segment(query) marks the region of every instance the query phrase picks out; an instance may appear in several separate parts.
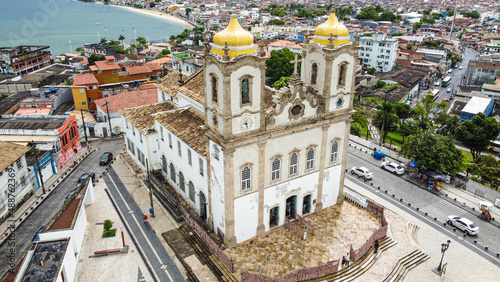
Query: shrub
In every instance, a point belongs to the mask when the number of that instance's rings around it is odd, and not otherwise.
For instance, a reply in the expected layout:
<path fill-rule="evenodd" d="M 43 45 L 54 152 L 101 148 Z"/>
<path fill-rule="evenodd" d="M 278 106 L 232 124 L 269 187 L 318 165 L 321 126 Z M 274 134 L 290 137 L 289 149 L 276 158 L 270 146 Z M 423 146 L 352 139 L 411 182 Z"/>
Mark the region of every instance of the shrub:
<path fill-rule="evenodd" d="M 111 220 L 108 219 L 104 221 L 104 228 L 107 232 L 110 228 L 111 230 L 112 224 Z"/>

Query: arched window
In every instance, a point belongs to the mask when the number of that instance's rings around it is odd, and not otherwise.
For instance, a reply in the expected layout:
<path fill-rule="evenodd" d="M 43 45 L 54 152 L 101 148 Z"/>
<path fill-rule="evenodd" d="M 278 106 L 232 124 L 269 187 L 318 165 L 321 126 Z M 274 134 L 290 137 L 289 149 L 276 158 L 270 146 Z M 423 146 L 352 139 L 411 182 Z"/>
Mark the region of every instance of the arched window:
<path fill-rule="evenodd" d="M 243 191 L 249 189 L 250 189 L 251 181 L 251 171 L 249 167 L 247 166 L 246 165 L 242 171 L 242 189 Z"/>
<path fill-rule="evenodd" d="M 345 86 L 346 81 L 347 65 L 348 64 L 343 64 L 340 66 L 339 73 L 338 84 L 342 86 Z"/>
<path fill-rule="evenodd" d="M 298 154 L 294 152 L 291 157 L 290 160 L 290 175 L 296 175 L 298 170 Z"/>
<path fill-rule="evenodd" d="M 249 78 L 244 78 L 241 82 L 241 103 L 244 104 L 250 103 L 250 93 Z"/>
<path fill-rule="evenodd" d="M 280 164 L 281 162 L 279 158 L 275 158 L 272 164 L 272 180 L 278 180 L 280 177 Z"/>
<path fill-rule="evenodd" d="M 195 203 L 195 189 L 193 183 L 190 181 L 188 185 L 189 187 L 189 197 L 192 202 Z"/>
<path fill-rule="evenodd" d="M 214 75 L 212 75 L 211 78 L 212 100 L 215 102 L 219 101 L 218 100 L 218 92 L 217 81 L 217 77 Z"/>
<path fill-rule="evenodd" d="M 174 165 L 171 162 L 170 167 L 170 173 L 171 179 L 175 184 L 176 182 L 176 177 Z"/>
<path fill-rule="evenodd" d="M 185 189 L 185 181 L 184 176 L 182 172 L 179 172 L 179 180 L 180 188 L 184 193 Z"/>
<path fill-rule="evenodd" d="M 330 162 L 334 163 L 335 162 L 337 161 L 338 151 L 338 143 L 339 142 L 335 141 L 332 146 L 331 154 L 331 158 Z"/>
<path fill-rule="evenodd" d="M 162 169 L 165 174 L 167 174 L 168 168 L 166 157 L 163 154 L 162 157 Z"/>
<path fill-rule="evenodd" d="M 312 66 L 311 80 L 311 84 L 314 85 L 317 83 L 317 79 L 318 67 L 316 63 L 313 63 Z"/>
<path fill-rule="evenodd" d="M 307 170 L 313 169 L 314 165 L 314 156 L 315 152 L 313 148 L 310 148 L 307 154 L 307 164 L 306 166 Z"/>

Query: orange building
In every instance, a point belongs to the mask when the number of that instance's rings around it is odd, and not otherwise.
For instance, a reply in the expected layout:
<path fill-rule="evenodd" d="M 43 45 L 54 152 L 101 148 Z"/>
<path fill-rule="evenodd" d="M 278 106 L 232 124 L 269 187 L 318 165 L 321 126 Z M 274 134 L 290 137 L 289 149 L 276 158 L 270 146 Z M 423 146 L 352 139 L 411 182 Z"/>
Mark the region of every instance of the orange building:
<path fill-rule="evenodd" d="M 138 63 L 118 65 L 115 61 L 115 56 L 106 56 L 104 61 L 96 61 L 94 65 L 89 67 L 92 73 L 88 74 L 84 74 L 77 76 L 72 86 L 75 109 L 78 110 L 82 109 L 96 111 L 94 100 L 103 98 L 102 93 L 99 89 L 100 86 L 105 86 L 111 84 L 117 84 L 131 82 L 140 82 L 150 80 L 152 75 L 156 75 L 150 67 L 144 63 Z"/>

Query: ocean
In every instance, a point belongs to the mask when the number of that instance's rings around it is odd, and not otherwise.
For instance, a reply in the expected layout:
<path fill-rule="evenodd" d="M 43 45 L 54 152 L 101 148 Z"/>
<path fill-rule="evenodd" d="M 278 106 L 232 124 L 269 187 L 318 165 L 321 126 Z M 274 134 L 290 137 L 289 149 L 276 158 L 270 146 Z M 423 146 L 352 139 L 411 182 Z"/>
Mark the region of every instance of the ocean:
<path fill-rule="evenodd" d="M 140 36 L 155 42 L 165 41 L 172 35 L 180 34 L 185 28 L 193 28 L 188 25 L 157 16 L 149 15 L 118 7 L 94 3 L 65 0 L 0 0 L 0 47 L 11 47 L 19 45 L 50 45 L 53 56 L 71 52 L 76 53 L 75 49 L 85 43 L 97 43 L 102 38 L 118 40 L 120 34 L 126 36 L 125 43 L 133 42 L 135 38 Z"/>

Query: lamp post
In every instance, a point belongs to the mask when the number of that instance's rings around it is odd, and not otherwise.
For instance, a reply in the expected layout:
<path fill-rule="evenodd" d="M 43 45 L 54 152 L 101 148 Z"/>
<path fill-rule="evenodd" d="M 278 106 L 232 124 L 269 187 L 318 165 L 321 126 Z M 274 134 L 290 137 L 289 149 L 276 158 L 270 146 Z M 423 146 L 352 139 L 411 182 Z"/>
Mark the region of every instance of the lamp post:
<path fill-rule="evenodd" d="M 448 249 L 451 242 L 452 241 L 448 240 L 447 241 L 446 245 L 445 243 L 441 244 L 441 249 L 442 257 L 439 265 L 437 269 L 438 272 L 440 273 L 442 270 L 442 263 L 444 256 L 444 254 L 447 250 Z"/>
<path fill-rule="evenodd" d="M 105 98 L 106 103 L 104 105 L 106 106 L 107 116 L 109 127 L 110 133 L 110 137 L 114 136 L 113 135 L 111 124 L 109 110 L 108 104 L 113 102 L 106 99 Z"/>
<path fill-rule="evenodd" d="M 85 122 L 84 117 L 83 111 L 85 110 L 81 109 L 81 114 L 83 125 L 84 132 L 86 145 L 88 151 L 89 147 L 88 144 L 88 140 L 87 135 Z"/>
<path fill-rule="evenodd" d="M 124 237 L 123 226 L 120 226 L 121 233 L 122 239 L 122 244 L 124 248 L 125 246 L 125 241 Z"/>
<path fill-rule="evenodd" d="M 40 165 L 38 159 L 36 151 L 36 144 L 32 139 L 32 142 L 29 142 L 28 145 L 29 146 L 34 150 L 35 159 L 37 168 L 38 168 L 38 172 L 42 189 L 43 194 L 45 194 L 46 193 L 44 185 L 43 178 L 41 171 Z"/>
<path fill-rule="evenodd" d="M 150 203 L 151 207 L 150 209 L 151 213 L 151 217 L 154 218 L 154 209 L 153 202 L 152 187 L 151 183 L 150 176 L 149 166 L 148 159 L 146 159 L 147 178 L 147 179 L 149 191 Z"/>

